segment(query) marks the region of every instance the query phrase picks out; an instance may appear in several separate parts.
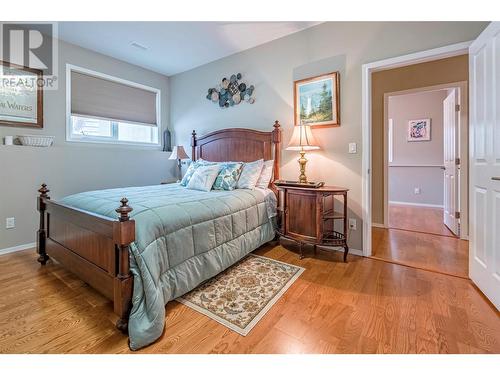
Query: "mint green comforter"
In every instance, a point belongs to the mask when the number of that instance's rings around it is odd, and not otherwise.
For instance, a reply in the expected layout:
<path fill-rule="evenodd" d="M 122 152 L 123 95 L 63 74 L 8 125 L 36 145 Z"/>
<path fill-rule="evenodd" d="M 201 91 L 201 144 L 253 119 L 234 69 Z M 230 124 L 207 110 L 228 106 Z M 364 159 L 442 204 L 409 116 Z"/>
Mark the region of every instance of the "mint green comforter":
<path fill-rule="evenodd" d="M 129 323 L 130 349 L 135 350 L 154 342 L 163 332 L 165 321 L 165 307 L 166 303 L 188 292 L 204 281 L 216 275 L 274 237 L 273 217 L 275 213 L 276 199 L 269 189 L 200 192 L 188 189 L 176 184 L 114 189 L 85 192 L 62 198 L 61 203 L 112 218 L 118 217 L 115 210 L 119 205 L 119 200 L 126 196 L 133 210 L 131 216 L 136 222 L 136 240 L 131 246 L 130 265 L 134 278 L 133 303 Z"/>

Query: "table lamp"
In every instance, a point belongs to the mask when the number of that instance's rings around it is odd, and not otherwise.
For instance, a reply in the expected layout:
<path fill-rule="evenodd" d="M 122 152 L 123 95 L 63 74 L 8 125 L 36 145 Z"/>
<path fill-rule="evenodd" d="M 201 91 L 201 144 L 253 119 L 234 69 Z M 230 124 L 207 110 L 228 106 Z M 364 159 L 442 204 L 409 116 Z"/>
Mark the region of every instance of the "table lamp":
<path fill-rule="evenodd" d="M 182 177 L 181 168 L 181 160 L 189 159 L 189 158 L 184 149 L 183 146 L 174 146 L 171 154 L 169 158 L 169 160 L 173 160 L 177 159 L 179 174 L 179 181 Z"/>
<path fill-rule="evenodd" d="M 308 161 L 305 157 L 306 151 L 315 150 L 320 148 L 317 143 L 312 134 L 311 127 L 308 125 L 301 124 L 303 125 L 296 125 L 294 128 L 293 134 L 289 144 L 286 150 L 292 150 L 299 151 L 300 157 L 298 160 L 300 167 L 299 183 L 307 183 L 307 178 L 305 173 L 305 169 L 307 161 Z"/>

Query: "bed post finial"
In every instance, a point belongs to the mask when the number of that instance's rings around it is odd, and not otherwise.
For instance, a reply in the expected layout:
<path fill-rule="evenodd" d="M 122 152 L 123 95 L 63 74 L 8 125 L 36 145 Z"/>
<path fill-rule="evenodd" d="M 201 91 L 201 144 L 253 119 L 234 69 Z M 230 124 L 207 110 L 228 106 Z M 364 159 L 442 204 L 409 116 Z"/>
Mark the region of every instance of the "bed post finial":
<path fill-rule="evenodd" d="M 38 191 L 40 193 L 40 197 L 50 199 L 50 197 L 46 194 L 51 191 L 48 189 L 46 184 L 42 182 L 40 190 L 39 188 Z"/>
<path fill-rule="evenodd" d="M 128 221 L 130 217 L 129 218 L 129 214 L 133 209 L 129 206 L 127 205 L 128 201 L 128 199 L 124 197 L 120 200 L 121 204 L 122 205 L 115 210 L 120 216 L 119 217 L 119 221 L 121 222 Z"/>
<path fill-rule="evenodd" d="M 194 129 L 192 132 L 191 138 L 192 156 L 192 161 L 195 161 L 196 159 L 196 132 Z"/>
<path fill-rule="evenodd" d="M 46 252 L 46 240 L 47 236 L 45 222 L 45 217 L 46 205 L 45 200 L 50 198 L 47 193 L 50 191 L 45 183 L 43 183 L 38 191 L 41 194 L 37 198 L 37 209 L 40 215 L 39 222 L 39 229 L 37 232 L 37 252 L 39 256 L 37 260 L 41 265 L 45 265 L 49 257 Z"/>

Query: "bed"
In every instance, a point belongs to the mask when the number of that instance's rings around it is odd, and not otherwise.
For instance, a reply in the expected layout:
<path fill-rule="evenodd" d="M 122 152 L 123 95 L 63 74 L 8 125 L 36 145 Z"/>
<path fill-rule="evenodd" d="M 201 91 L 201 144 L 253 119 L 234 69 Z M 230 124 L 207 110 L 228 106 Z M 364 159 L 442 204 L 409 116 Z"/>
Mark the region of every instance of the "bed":
<path fill-rule="evenodd" d="M 37 234 L 38 261 L 44 266 L 50 256 L 113 302 L 114 311 L 118 316 L 116 327 L 129 335 L 129 344 L 133 351 L 154 342 L 163 332 L 165 321 L 165 304 L 191 290 L 204 281 L 216 275 L 275 236 L 276 191 L 272 181 L 279 179 L 280 145 L 281 137 L 279 124 L 276 120 L 273 131 L 265 132 L 248 129 L 224 129 L 199 137 L 192 131 L 192 161 L 200 159 L 217 162 L 234 160 L 248 162 L 260 159 L 273 160 L 273 178 L 268 189 L 201 192 L 187 189 L 177 184 L 172 184 L 104 190 L 80 193 L 66 197 L 57 202 L 50 199 L 45 183 L 39 190 L 38 205 L 40 224 Z"/>

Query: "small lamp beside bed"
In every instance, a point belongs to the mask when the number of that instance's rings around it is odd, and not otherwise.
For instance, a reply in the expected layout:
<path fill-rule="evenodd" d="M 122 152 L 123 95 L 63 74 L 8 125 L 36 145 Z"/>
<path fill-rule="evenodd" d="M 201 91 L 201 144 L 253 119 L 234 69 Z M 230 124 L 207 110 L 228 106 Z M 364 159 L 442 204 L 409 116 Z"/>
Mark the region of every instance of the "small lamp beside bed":
<path fill-rule="evenodd" d="M 183 146 L 174 146 L 171 154 L 169 158 L 169 160 L 177 160 L 178 166 L 178 180 L 179 182 L 182 178 L 181 165 L 181 161 L 187 159 L 189 159 L 189 157 L 186 153 Z"/>
<path fill-rule="evenodd" d="M 305 173 L 307 160 L 305 156 L 306 151 L 315 150 L 320 148 L 317 143 L 312 134 L 310 125 L 301 124 L 295 126 L 290 142 L 286 150 L 290 150 L 299 151 L 300 157 L 298 160 L 300 167 L 299 184 L 308 184 L 307 178 Z"/>

